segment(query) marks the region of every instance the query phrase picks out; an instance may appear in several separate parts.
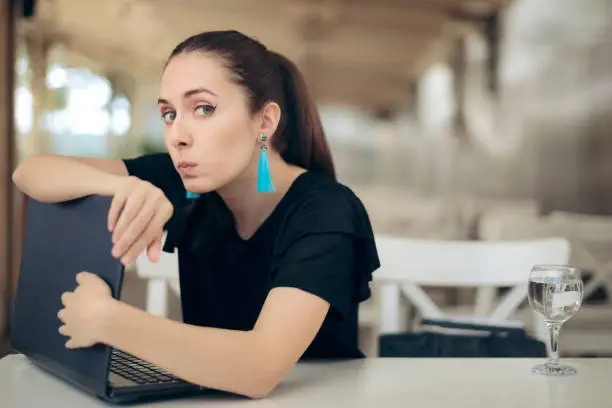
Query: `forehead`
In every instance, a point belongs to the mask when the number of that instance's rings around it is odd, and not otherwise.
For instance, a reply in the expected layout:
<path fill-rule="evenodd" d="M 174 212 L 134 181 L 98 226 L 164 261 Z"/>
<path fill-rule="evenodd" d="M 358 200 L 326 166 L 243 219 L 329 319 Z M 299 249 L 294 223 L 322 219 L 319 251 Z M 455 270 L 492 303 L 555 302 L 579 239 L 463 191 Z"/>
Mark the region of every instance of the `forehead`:
<path fill-rule="evenodd" d="M 173 58 L 166 67 L 161 77 L 160 92 L 160 96 L 169 100 L 175 100 L 182 97 L 184 93 L 190 90 L 198 88 L 205 88 L 209 89 L 218 95 L 236 93 L 236 86 L 231 80 L 230 71 L 223 65 L 223 61 L 215 55 L 194 52 L 180 55 Z"/>

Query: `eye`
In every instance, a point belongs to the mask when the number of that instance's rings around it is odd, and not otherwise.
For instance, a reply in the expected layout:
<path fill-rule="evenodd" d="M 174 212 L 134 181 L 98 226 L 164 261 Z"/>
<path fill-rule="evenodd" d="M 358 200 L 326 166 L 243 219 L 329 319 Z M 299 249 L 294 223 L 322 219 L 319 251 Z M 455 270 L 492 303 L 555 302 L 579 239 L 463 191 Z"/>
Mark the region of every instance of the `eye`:
<path fill-rule="evenodd" d="M 204 116 L 208 116 L 212 114 L 215 111 L 216 107 L 211 105 L 200 105 L 196 107 L 196 112 L 200 115 Z"/>
<path fill-rule="evenodd" d="M 176 113 L 172 111 L 166 111 L 161 114 L 162 119 L 166 124 L 170 123 L 174 121 L 176 117 Z"/>

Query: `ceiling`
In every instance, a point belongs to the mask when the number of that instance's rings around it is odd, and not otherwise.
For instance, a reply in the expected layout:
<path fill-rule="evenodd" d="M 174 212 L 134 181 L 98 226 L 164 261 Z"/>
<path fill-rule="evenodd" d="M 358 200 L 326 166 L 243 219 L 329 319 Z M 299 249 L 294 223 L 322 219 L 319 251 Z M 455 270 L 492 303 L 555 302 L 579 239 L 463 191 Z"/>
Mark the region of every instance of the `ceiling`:
<path fill-rule="evenodd" d="M 432 62 L 443 57 L 451 36 L 464 29 L 470 29 L 479 19 L 504 6 L 506 0 L 163 0 L 38 0 L 35 18 L 21 24 L 25 34 L 34 35 L 60 46 L 64 58 L 74 59 L 74 63 L 87 63 L 109 75 L 127 76 L 136 81 L 156 81 L 165 58 L 174 46 L 188 36 L 203 31 L 221 29 L 236 29 L 257 38 L 269 48 L 284 54 L 300 65 L 313 94 L 319 102 L 344 103 L 372 109 L 392 109 L 404 103 L 408 96 L 411 82 Z"/>

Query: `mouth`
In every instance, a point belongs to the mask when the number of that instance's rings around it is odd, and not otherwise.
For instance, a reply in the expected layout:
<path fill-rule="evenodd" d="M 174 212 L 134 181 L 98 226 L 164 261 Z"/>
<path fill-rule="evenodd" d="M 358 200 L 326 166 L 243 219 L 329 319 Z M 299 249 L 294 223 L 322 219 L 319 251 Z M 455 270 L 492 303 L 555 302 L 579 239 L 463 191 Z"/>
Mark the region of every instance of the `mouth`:
<path fill-rule="evenodd" d="M 179 161 L 177 168 L 180 174 L 184 177 L 193 177 L 195 176 L 195 172 L 198 166 L 198 164 L 193 162 L 185 161 L 181 161 L 180 163 Z"/>

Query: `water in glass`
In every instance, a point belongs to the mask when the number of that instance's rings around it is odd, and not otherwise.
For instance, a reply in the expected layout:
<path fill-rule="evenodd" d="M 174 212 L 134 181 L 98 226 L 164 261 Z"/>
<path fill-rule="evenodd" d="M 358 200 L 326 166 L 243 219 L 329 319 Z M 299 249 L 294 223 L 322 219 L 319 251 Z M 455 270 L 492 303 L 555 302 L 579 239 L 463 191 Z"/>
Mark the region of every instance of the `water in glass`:
<path fill-rule="evenodd" d="M 546 375 L 562 376 L 575 374 L 576 370 L 572 367 L 559 363 L 558 340 L 561 326 L 575 314 L 581 306 L 583 293 L 583 282 L 577 269 L 567 266 L 535 266 L 530 273 L 529 281 L 528 296 L 531 307 L 538 313 L 542 315 L 550 333 L 550 357 L 546 363 L 534 367 L 534 372 Z"/>

